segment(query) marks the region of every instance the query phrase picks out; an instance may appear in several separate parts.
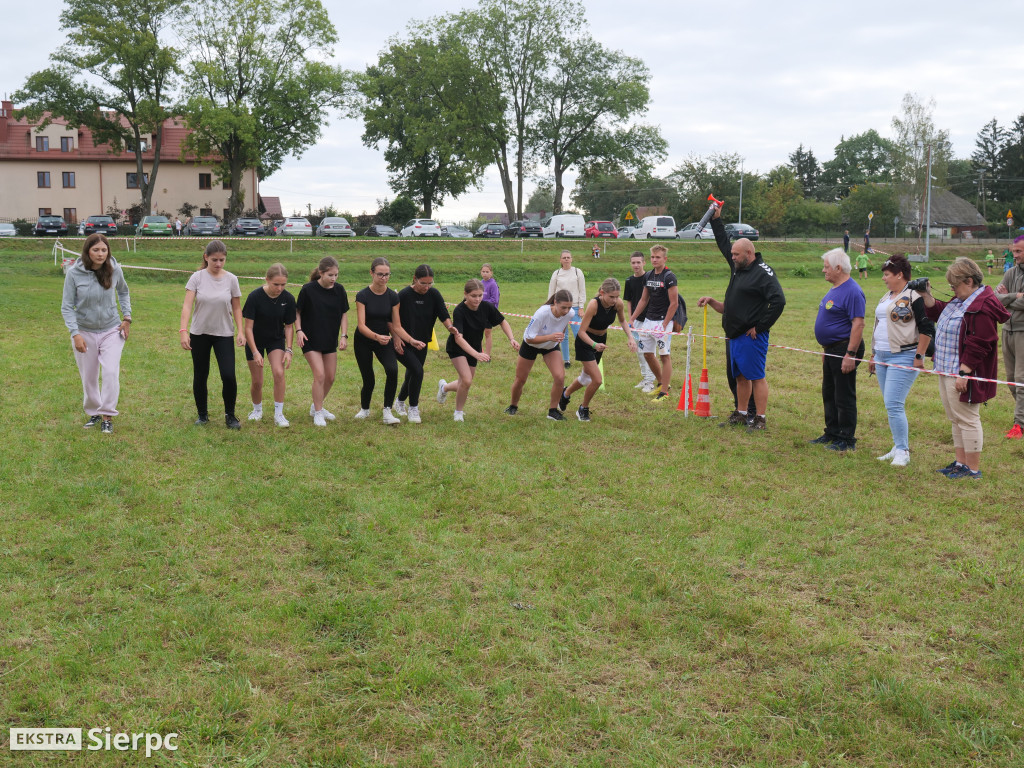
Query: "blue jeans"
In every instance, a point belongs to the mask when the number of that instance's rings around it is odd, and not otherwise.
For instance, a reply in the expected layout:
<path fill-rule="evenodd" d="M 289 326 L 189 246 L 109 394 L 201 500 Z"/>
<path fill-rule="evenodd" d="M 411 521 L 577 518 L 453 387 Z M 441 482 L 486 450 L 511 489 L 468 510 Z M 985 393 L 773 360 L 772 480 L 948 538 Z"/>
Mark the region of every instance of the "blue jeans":
<path fill-rule="evenodd" d="M 570 359 L 569 345 L 570 331 L 573 337 L 577 335 L 580 326 L 571 324 L 567 327 L 565 335 L 561 343 L 561 348 L 563 361 L 567 363 Z M 578 308 L 573 307 L 569 313 L 573 321 L 577 323 L 581 322 L 582 316 Z"/>
<path fill-rule="evenodd" d="M 919 374 L 918 370 L 910 371 L 877 365 L 876 372 L 886 409 L 895 449 L 909 450 L 909 428 L 905 410 L 905 401 L 914 382 Z M 876 363 L 891 363 L 910 367 L 914 364 L 915 348 L 906 351 L 895 353 L 880 351 L 874 353 Z"/>

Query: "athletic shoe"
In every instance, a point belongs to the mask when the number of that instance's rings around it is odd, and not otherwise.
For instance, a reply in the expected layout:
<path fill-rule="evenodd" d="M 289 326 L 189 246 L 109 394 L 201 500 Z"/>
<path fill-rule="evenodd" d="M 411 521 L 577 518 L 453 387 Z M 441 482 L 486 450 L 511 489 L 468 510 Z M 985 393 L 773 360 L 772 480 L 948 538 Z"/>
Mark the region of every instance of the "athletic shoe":
<path fill-rule="evenodd" d="M 248 414 L 248 420 L 253 421 L 258 421 L 262 420 L 263 416 L 263 412 L 262 408 L 257 409 L 255 408 Z"/>
<path fill-rule="evenodd" d="M 830 443 L 825 446 L 825 449 L 840 452 L 855 451 L 855 445 L 854 445 L 842 440 L 838 440 Z"/>
<path fill-rule="evenodd" d="M 745 413 L 735 410 L 734 410 L 727 419 L 726 421 L 719 423 L 719 427 L 734 427 L 748 424 L 747 423 L 747 418 Z"/>
<path fill-rule="evenodd" d="M 421 423 L 421 419 L 418 407 L 414 406 L 410 406 L 407 411 L 407 415 L 409 423 Z"/>
<path fill-rule="evenodd" d="M 1012 429 L 1007 432 L 1005 436 L 1008 439 L 1020 439 L 1024 438 L 1024 432 L 1020 424 L 1015 423 Z"/>
<path fill-rule="evenodd" d="M 226 425 L 228 429 L 235 430 L 240 430 L 241 425 L 239 421 L 234 414 L 226 414 L 225 419 Z"/>
<path fill-rule="evenodd" d="M 590 415 L 589 408 L 580 405 L 576 412 L 576 416 L 579 421 L 584 422 L 590 422 Z"/>
<path fill-rule="evenodd" d="M 558 406 L 560 411 L 564 412 L 568 406 L 570 401 L 570 397 L 566 395 L 566 388 L 563 388 L 562 393 L 559 399 Z"/>
<path fill-rule="evenodd" d="M 894 452 L 894 456 L 891 465 L 901 467 L 909 465 L 910 461 L 910 454 L 909 450 L 904 450 L 898 449 Z"/>
<path fill-rule="evenodd" d="M 329 421 L 333 421 L 337 418 L 333 413 L 329 412 L 325 407 L 322 407 L 320 412 L 325 420 Z M 315 416 L 316 411 L 313 405 L 311 403 L 310 410 L 310 416 Z"/>
<path fill-rule="evenodd" d="M 318 412 L 314 412 L 313 418 L 313 422 L 314 426 L 321 427 L 326 427 L 326 421 L 322 413 Z"/>
<path fill-rule="evenodd" d="M 660 390 L 658 392 L 651 402 L 657 403 L 667 401 L 669 397 L 668 393 Z"/>
<path fill-rule="evenodd" d="M 276 413 L 274 417 L 274 421 L 276 426 L 284 428 L 290 426 L 290 422 L 286 419 L 283 413 Z"/>
<path fill-rule="evenodd" d="M 882 461 L 889 461 L 893 459 L 896 455 L 897 450 L 894 446 L 890 451 L 883 455 L 877 457 L 877 460 Z"/>
<path fill-rule="evenodd" d="M 407 409 L 406 405 L 404 401 L 396 401 L 393 410 L 396 415 L 401 416 L 407 416 Z"/>
<path fill-rule="evenodd" d="M 832 438 L 824 434 L 816 438 L 808 441 L 809 444 L 814 444 L 827 445 L 834 442 Z"/>
<path fill-rule="evenodd" d="M 436 399 L 439 404 L 443 404 L 446 402 L 447 394 L 445 387 L 447 383 L 445 379 L 441 378 L 439 381 L 437 394 Z"/>
<path fill-rule="evenodd" d="M 747 428 L 747 432 L 762 431 L 766 429 L 766 416 L 756 415 L 752 421 L 748 422 Z"/>
<path fill-rule="evenodd" d="M 961 465 L 959 469 L 952 471 L 945 476 L 950 480 L 971 479 L 977 480 L 982 478 L 982 475 L 981 471 L 973 471 L 965 465 Z"/>
<path fill-rule="evenodd" d="M 199 416 L 194 423 L 195 426 L 203 426 L 208 424 L 209 420 L 207 416 Z"/>
<path fill-rule="evenodd" d="M 505 415 L 515 416 L 518 411 L 518 407 L 515 405 L 509 405 L 504 411 Z"/>
<path fill-rule="evenodd" d="M 564 367 L 568 370 L 571 366 L 571 362 L 569 361 L 565 361 L 564 363 Z"/>
<path fill-rule="evenodd" d="M 99 415 L 95 415 L 90 417 L 88 421 L 83 425 L 83 428 L 90 428 L 94 426 L 98 423 L 102 421 L 102 417 Z"/>
<path fill-rule="evenodd" d="M 640 382 L 635 385 L 634 386 L 635 389 L 642 389 L 642 388 L 651 384 L 652 383 L 644 379 L 643 378 Z"/>
<path fill-rule="evenodd" d="M 641 392 L 645 394 L 649 394 L 653 392 L 657 388 L 657 384 L 654 382 L 645 382 L 641 388 Z"/>
<path fill-rule="evenodd" d="M 360 409 L 354 416 L 355 419 L 365 419 L 369 417 L 370 413 L 369 409 Z"/>
<path fill-rule="evenodd" d="M 954 461 L 944 467 L 935 471 L 941 474 L 948 476 L 951 472 L 955 472 L 959 470 L 959 468 L 963 466 L 958 461 L 954 460 Z"/>
<path fill-rule="evenodd" d="M 552 408 L 554 409 L 549 409 L 547 416 L 548 419 L 556 421 L 561 421 L 566 419 L 561 412 L 556 408 Z"/>
<path fill-rule="evenodd" d="M 401 419 L 394 415 L 391 408 L 385 407 L 382 412 L 383 416 L 382 420 L 385 425 L 395 425 L 401 423 Z"/>
<path fill-rule="evenodd" d="M 459 411 L 455 411 L 453 417 L 453 422 L 464 422 L 464 412 Z"/>
<path fill-rule="evenodd" d="M 102 420 L 101 431 L 102 434 L 113 434 L 112 420 Z"/>

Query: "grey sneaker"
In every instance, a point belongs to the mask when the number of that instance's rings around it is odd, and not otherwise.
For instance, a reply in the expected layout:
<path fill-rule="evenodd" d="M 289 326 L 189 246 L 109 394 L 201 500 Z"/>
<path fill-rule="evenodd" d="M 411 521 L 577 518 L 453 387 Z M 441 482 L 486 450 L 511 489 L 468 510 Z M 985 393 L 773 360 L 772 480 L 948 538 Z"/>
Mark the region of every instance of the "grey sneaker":
<path fill-rule="evenodd" d="M 225 419 L 226 425 L 228 429 L 235 430 L 240 430 L 241 425 L 237 417 L 233 414 L 226 414 Z"/>
<path fill-rule="evenodd" d="M 515 405 L 509 405 L 504 411 L 505 415 L 515 416 L 518 411 L 518 407 Z"/>
<path fill-rule="evenodd" d="M 88 421 L 83 425 L 83 428 L 89 428 L 93 427 L 98 423 L 102 421 L 102 417 L 99 415 L 95 415 L 90 417 Z"/>
<path fill-rule="evenodd" d="M 553 408 L 548 410 L 547 419 L 558 421 L 562 421 L 566 419 L 561 412 L 557 408 Z"/>
<path fill-rule="evenodd" d="M 447 383 L 445 379 L 441 378 L 439 381 L 437 393 L 436 397 L 438 404 L 443 404 L 446 402 L 447 394 L 445 387 Z"/>
<path fill-rule="evenodd" d="M 590 415 L 589 408 L 581 405 L 578 408 L 576 412 L 577 419 L 582 422 L 590 422 Z"/>
<path fill-rule="evenodd" d="M 733 427 L 745 425 L 747 424 L 747 418 L 745 413 L 734 410 L 727 419 L 726 421 L 718 423 L 720 427 Z"/>
<path fill-rule="evenodd" d="M 102 434 L 112 434 L 113 432 L 112 420 L 102 420 L 101 431 Z"/>

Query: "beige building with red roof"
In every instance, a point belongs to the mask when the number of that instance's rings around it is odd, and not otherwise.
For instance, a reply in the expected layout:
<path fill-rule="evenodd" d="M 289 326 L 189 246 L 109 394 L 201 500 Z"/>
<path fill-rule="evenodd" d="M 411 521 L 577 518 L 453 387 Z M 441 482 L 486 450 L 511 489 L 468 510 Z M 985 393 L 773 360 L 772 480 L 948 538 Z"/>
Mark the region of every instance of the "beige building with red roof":
<path fill-rule="evenodd" d="M 69 225 L 85 220 L 89 215 L 104 214 L 114 203 L 122 211 L 139 202 L 141 195 L 134 152 L 111 153 L 109 145 L 96 145 L 88 128 L 70 128 L 60 119 L 38 132 L 38 124 L 14 119 L 12 102 L 4 100 L 0 104 L 0 220 L 26 219 L 31 221 L 44 214 L 63 215 Z M 217 182 L 214 167 L 209 163 L 197 163 L 193 156 L 182 157 L 182 147 L 189 130 L 177 120 L 169 119 L 164 123 L 163 142 L 152 205 L 155 212 L 170 214 L 172 221 L 178 209 L 187 202 L 199 207 L 202 215 L 225 216 L 231 188 Z M 245 172 L 242 182 L 246 209 L 258 207 L 258 181 L 255 170 Z M 151 170 L 154 157 L 151 138 L 145 136 L 144 172 Z"/>

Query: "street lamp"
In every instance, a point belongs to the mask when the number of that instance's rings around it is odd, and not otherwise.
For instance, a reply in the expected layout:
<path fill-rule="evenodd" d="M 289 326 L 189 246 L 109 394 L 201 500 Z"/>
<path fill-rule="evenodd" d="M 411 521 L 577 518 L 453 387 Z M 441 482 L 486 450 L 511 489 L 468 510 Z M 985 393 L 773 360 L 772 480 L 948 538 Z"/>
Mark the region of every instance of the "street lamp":
<path fill-rule="evenodd" d="M 739 199 L 738 223 L 742 223 L 742 210 L 743 188 L 743 172 L 741 168 L 740 186 Z"/>

